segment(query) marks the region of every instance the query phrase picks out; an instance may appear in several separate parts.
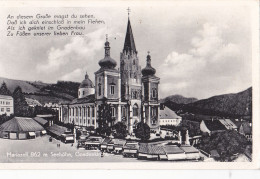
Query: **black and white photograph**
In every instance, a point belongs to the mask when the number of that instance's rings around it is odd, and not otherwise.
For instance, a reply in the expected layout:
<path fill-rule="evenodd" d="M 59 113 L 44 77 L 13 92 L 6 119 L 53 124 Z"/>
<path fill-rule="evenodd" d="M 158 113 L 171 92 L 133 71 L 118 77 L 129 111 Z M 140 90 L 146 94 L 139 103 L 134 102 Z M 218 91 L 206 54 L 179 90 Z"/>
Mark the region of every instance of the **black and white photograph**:
<path fill-rule="evenodd" d="M 86 170 L 91 164 L 107 169 L 125 167 L 129 164 L 134 168 L 145 168 L 150 165 L 171 168 L 183 166 L 230 166 L 238 164 L 237 168 L 253 168 L 258 161 L 258 151 L 259 111 L 259 34 L 259 5 L 257 0 L 233 2 L 177 1 L 107 1 L 87 2 L 83 3 L 69 2 L 60 3 L 42 2 L 9 3 L 5 1 L 0 2 L 0 147 L 0 157 L 1 169 L 7 164 L 42 164 L 43 168 L 48 166 L 44 163 L 61 164 L 85 165 Z"/>

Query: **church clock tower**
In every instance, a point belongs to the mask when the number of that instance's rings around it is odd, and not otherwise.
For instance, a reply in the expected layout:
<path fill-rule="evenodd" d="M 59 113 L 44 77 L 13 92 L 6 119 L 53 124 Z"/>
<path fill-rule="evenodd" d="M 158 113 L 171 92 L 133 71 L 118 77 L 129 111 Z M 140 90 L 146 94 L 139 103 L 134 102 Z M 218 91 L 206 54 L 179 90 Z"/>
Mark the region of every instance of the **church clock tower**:
<path fill-rule="evenodd" d="M 120 54 L 120 65 L 121 87 L 121 98 L 122 102 L 127 102 L 128 106 L 129 104 L 128 111 L 128 118 L 127 120 L 129 133 L 133 132 L 136 123 L 140 122 L 141 118 L 141 99 L 142 91 L 141 93 L 142 88 L 141 81 L 141 67 L 139 64 L 138 53 L 136 49 L 134 38 L 132 30 L 129 15 L 128 17 L 128 21 L 125 39 L 123 50 Z"/>

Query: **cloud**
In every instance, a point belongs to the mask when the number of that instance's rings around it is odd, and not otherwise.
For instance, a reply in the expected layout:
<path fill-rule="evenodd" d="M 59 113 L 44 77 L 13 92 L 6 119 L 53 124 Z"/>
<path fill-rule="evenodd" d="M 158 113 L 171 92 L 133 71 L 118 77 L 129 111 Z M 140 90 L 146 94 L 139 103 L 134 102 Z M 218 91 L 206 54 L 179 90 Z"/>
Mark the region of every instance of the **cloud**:
<path fill-rule="evenodd" d="M 227 42 L 224 37 L 224 33 L 230 28 L 226 25 L 219 24 L 205 23 L 200 30 L 196 31 L 196 36 L 190 40 L 191 48 L 185 53 L 180 53 L 173 51 L 168 54 L 158 71 L 161 73 L 161 88 L 162 96 L 173 94 L 182 94 L 185 96 L 192 96 L 197 93 L 197 97 L 209 97 L 218 93 L 229 92 L 228 89 L 243 89 L 245 84 L 243 80 L 240 81 L 236 79 L 241 75 L 241 71 L 243 72 L 243 67 L 246 60 L 242 58 L 243 54 L 243 49 L 240 43 Z"/>
<path fill-rule="evenodd" d="M 75 79 L 83 78 L 82 77 L 84 73 L 84 70 L 79 68 L 77 69 L 76 69 L 73 71 L 62 76 L 61 79 L 67 81 L 75 81 Z"/>
<path fill-rule="evenodd" d="M 83 61 L 87 59 L 90 63 L 92 61 L 97 51 L 101 49 L 103 46 L 104 40 L 105 28 L 101 28 L 101 29 L 95 31 L 87 34 L 84 37 L 78 36 L 71 38 L 71 40 L 61 48 L 57 48 L 51 47 L 48 53 L 48 58 L 46 62 L 47 63 L 39 64 L 37 66 L 37 70 L 39 70 L 39 72 L 44 72 L 48 73 L 53 72 L 60 70 L 60 68 L 66 66 L 70 63 Z"/>

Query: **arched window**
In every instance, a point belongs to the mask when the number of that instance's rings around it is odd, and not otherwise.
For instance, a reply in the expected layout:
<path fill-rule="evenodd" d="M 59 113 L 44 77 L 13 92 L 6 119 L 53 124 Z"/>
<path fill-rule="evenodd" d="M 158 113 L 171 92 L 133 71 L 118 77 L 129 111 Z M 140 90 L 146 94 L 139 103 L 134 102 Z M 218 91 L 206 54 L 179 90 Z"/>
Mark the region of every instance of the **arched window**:
<path fill-rule="evenodd" d="M 115 108 L 113 106 L 111 109 L 112 117 L 115 117 Z"/>
<path fill-rule="evenodd" d="M 157 93 L 156 95 L 157 91 L 158 90 L 154 89 L 152 91 L 152 97 L 155 98 L 156 98 L 156 97 Z"/>
<path fill-rule="evenodd" d="M 116 86 L 112 85 L 110 87 L 110 93 L 113 95 L 115 92 L 115 87 Z"/>
<path fill-rule="evenodd" d="M 138 116 L 138 107 L 136 103 L 133 107 L 133 116 Z"/>
<path fill-rule="evenodd" d="M 98 87 L 98 94 L 100 97 L 101 93 L 101 84 L 99 82 Z"/>
<path fill-rule="evenodd" d="M 93 106 L 92 111 L 92 117 L 95 117 L 95 108 Z"/>
<path fill-rule="evenodd" d="M 90 116 L 90 108 L 89 106 L 87 110 L 88 116 L 89 118 Z"/>
<path fill-rule="evenodd" d="M 83 91 L 83 97 L 85 95 L 85 91 Z"/>

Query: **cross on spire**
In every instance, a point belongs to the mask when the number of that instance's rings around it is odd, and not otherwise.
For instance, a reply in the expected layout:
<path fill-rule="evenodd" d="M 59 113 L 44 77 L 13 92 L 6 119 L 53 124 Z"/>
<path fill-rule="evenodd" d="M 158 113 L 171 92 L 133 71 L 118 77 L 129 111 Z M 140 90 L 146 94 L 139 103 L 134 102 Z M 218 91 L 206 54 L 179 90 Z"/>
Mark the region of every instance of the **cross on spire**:
<path fill-rule="evenodd" d="M 150 51 L 146 52 L 149 54 L 147 55 L 150 55 Z"/>
<path fill-rule="evenodd" d="M 106 41 L 108 41 L 108 34 L 106 34 Z"/>
<path fill-rule="evenodd" d="M 131 10 L 128 6 L 127 10 L 128 12 L 128 17 L 129 15 L 131 11 Z"/>

